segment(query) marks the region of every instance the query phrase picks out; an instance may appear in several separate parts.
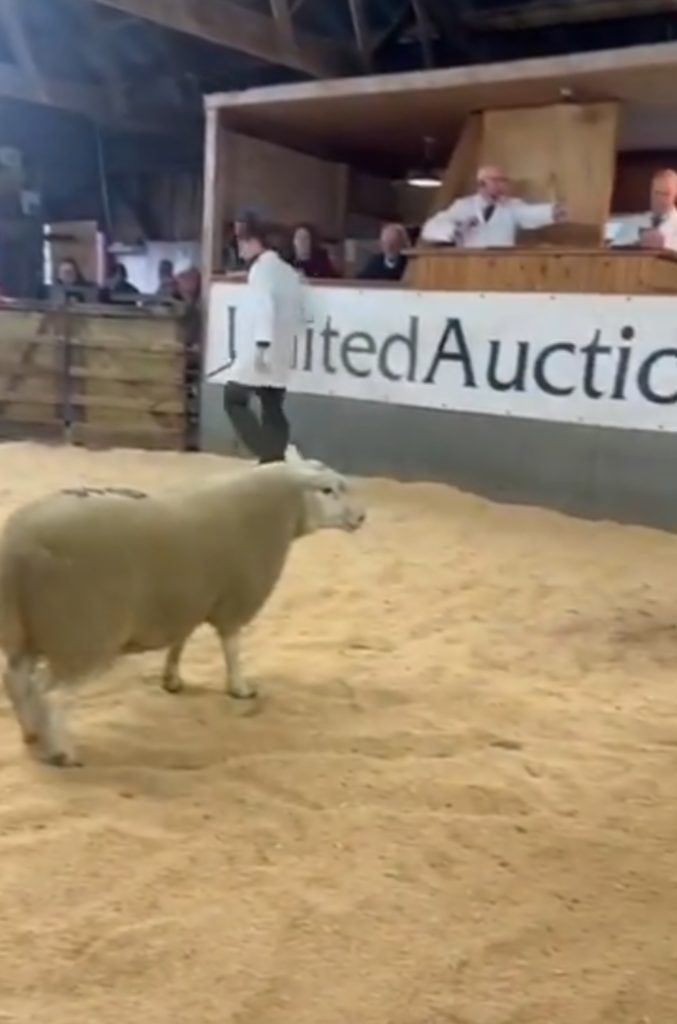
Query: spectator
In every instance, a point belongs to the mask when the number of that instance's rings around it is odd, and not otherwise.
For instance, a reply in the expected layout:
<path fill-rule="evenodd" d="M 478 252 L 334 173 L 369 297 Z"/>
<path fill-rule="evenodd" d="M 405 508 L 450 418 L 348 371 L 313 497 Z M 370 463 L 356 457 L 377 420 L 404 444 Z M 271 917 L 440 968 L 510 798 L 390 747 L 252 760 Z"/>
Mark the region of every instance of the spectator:
<path fill-rule="evenodd" d="M 339 276 L 330 259 L 325 248 L 321 244 L 317 232 L 310 224 L 303 223 L 297 225 L 293 232 L 292 242 L 293 246 L 292 265 L 307 278 L 333 279 Z"/>
<path fill-rule="evenodd" d="M 558 203 L 531 204 L 509 196 L 509 179 L 499 167 L 485 166 L 477 172 L 477 189 L 475 194 L 457 199 L 447 208 L 433 215 L 423 225 L 421 236 L 423 242 L 445 243 L 469 248 L 514 247 L 518 229 L 533 230 L 566 220 L 567 214 L 565 208 Z"/>
<path fill-rule="evenodd" d="M 666 169 L 656 173 L 652 179 L 650 195 L 650 209 L 648 213 L 628 218 L 619 225 L 611 241 L 612 246 L 637 246 L 643 248 L 677 250 L 677 174 L 674 170 Z"/>
<path fill-rule="evenodd" d="M 158 270 L 158 286 L 155 293 L 156 297 L 170 300 L 174 298 L 176 294 L 176 286 L 174 276 L 174 265 L 172 260 L 166 258 L 161 260 Z"/>
<path fill-rule="evenodd" d="M 70 257 L 65 257 L 59 263 L 56 278 L 49 291 L 49 300 L 56 304 L 64 305 L 76 302 L 95 302 L 98 297 L 98 290 L 97 286 L 86 280 L 76 260 Z"/>
<path fill-rule="evenodd" d="M 407 266 L 408 259 L 403 250 L 409 247 L 409 237 L 403 225 L 396 223 L 388 223 L 383 226 L 380 236 L 380 252 L 373 255 L 358 274 L 358 279 L 375 280 L 392 280 L 397 281 L 401 279 Z"/>
<path fill-rule="evenodd" d="M 111 272 L 103 291 L 103 297 L 104 301 L 113 302 L 126 302 L 133 301 L 133 297 L 139 295 L 138 289 L 129 282 L 127 269 L 124 265 L 118 261 L 114 261 L 111 268 Z"/>
<path fill-rule="evenodd" d="M 255 210 L 251 209 L 244 209 L 239 211 L 228 230 L 228 238 L 224 251 L 224 271 L 228 273 L 246 271 L 246 263 L 240 252 L 239 245 L 239 239 L 250 227 L 254 227 L 257 223 L 259 218 Z"/>

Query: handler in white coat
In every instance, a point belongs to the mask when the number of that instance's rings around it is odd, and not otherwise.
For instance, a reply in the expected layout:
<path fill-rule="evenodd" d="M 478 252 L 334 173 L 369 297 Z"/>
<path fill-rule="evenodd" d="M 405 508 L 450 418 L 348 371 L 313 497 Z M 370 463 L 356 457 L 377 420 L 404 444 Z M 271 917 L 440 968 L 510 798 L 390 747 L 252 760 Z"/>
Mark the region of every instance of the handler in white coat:
<path fill-rule="evenodd" d="M 500 168 L 487 166 L 479 170 L 477 176 L 477 192 L 473 195 L 457 199 L 446 209 L 435 214 L 426 221 L 422 228 L 421 238 L 424 242 L 452 244 L 458 247 L 477 248 L 502 247 L 514 247 L 517 229 L 533 230 L 566 220 L 566 209 L 560 204 L 531 204 L 508 195 L 509 180 Z"/>
<path fill-rule="evenodd" d="M 239 312 L 235 357 L 229 368 L 224 394 L 224 406 L 236 433 L 243 443 L 262 463 L 284 461 L 290 433 L 289 425 L 284 409 L 286 391 L 293 361 L 295 337 L 303 325 L 303 296 L 301 280 L 297 272 L 266 244 L 264 227 L 250 223 L 239 239 L 239 251 L 249 267 L 245 299 Z M 257 417 L 251 407 L 251 398 L 258 397 L 261 408 L 261 419 Z"/>
<path fill-rule="evenodd" d="M 650 208 L 647 213 L 624 219 L 611 233 L 610 244 L 614 247 L 634 247 L 677 251 L 677 172 L 671 169 L 665 169 L 656 173 L 651 181 Z"/>

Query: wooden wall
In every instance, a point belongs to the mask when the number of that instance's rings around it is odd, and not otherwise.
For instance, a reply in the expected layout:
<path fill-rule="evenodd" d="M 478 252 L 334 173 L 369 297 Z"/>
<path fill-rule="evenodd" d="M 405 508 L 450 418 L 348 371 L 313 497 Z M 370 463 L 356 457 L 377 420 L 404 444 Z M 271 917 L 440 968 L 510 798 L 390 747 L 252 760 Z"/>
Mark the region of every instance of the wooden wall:
<path fill-rule="evenodd" d="M 341 239 L 345 232 L 348 172 L 345 165 L 329 162 L 266 142 L 227 131 L 223 132 L 225 184 L 224 205 L 225 220 L 232 219 L 238 209 L 251 206 L 260 208 L 263 216 L 267 219 L 290 225 L 298 221 L 309 221 L 317 226 L 324 236 L 331 239 Z"/>

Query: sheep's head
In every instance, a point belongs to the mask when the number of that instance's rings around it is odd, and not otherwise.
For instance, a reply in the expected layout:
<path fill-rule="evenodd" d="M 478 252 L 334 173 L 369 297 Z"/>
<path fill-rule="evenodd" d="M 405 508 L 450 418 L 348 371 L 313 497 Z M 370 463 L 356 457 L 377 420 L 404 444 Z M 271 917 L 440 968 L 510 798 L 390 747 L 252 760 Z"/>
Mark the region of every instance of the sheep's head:
<path fill-rule="evenodd" d="M 302 533 L 307 534 L 323 529 L 337 529 L 352 532 L 360 528 L 366 519 L 366 511 L 355 495 L 347 479 L 335 471 L 315 461 L 306 461 L 303 466 L 295 467 L 302 479 L 303 491 L 303 522 Z"/>

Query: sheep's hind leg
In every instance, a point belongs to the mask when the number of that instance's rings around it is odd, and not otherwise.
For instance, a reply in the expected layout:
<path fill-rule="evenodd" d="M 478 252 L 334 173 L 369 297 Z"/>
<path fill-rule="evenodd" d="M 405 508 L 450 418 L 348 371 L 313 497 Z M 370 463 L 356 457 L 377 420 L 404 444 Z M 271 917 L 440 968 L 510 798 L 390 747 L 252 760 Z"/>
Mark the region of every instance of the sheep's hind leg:
<path fill-rule="evenodd" d="M 21 730 L 23 740 L 26 745 L 32 745 L 38 742 L 38 720 L 31 692 L 31 680 L 36 670 L 36 663 L 35 659 L 25 655 L 21 655 L 10 658 L 6 667 L 4 677 L 5 688 Z"/>
<path fill-rule="evenodd" d="M 241 667 L 239 634 L 228 637 L 220 637 L 223 652 L 226 666 L 227 677 L 226 682 L 226 692 L 231 696 L 237 699 L 254 699 L 257 695 L 257 691 L 254 685 L 249 682 L 244 678 Z"/>
<path fill-rule="evenodd" d="M 63 695 L 59 692 L 62 688 L 49 672 L 44 681 L 39 678 L 37 673 L 32 674 L 29 685 L 30 699 L 36 722 L 40 757 L 46 763 L 56 767 L 79 767 L 82 763 L 78 757 L 67 729 L 63 706 Z"/>
<path fill-rule="evenodd" d="M 182 691 L 184 686 L 183 681 L 179 673 L 179 665 L 181 657 L 185 644 L 185 639 L 170 647 L 168 651 L 163 670 L 162 683 L 163 688 L 169 693 L 176 694 Z"/>

